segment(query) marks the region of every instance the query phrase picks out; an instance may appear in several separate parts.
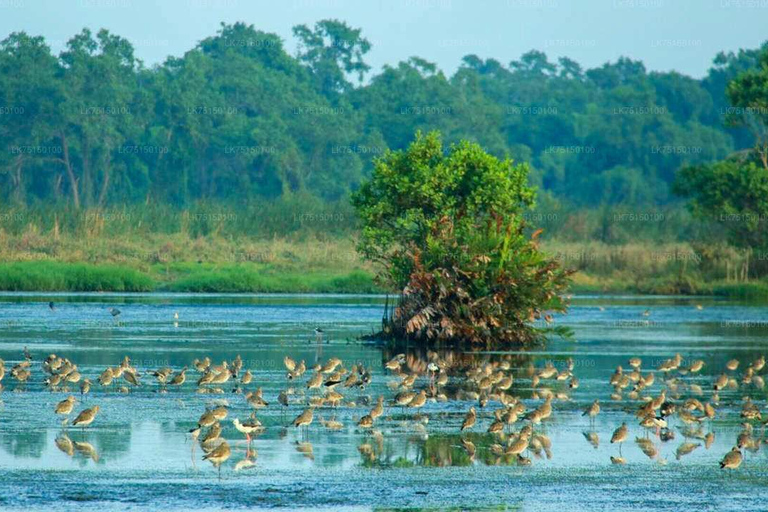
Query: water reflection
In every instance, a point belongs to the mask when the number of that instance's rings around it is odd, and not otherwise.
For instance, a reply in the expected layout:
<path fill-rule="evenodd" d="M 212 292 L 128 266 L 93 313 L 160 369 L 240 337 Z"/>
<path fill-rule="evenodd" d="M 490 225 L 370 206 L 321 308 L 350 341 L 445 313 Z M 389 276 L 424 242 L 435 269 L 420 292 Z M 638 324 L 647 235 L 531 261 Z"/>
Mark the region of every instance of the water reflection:
<path fill-rule="evenodd" d="M 39 458 L 43 456 L 47 446 L 46 432 L 22 430 L 10 430 L 7 426 L 0 430 L 0 445 L 5 452 L 9 455 L 20 458 Z"/>
<path fill-rule="evenodd" d="M 0 354 L 7 366 L 0 421 L 0 471 L 75 469 L 109 474 L 128 471 L 155 476 L 199 474 L 206 478 L 239 478 L 253 472 L 274 478 L 295 472 L 308 482 L 317 482 L 316 468 L 347 470 L 356 475 L 366 468 L 467 468 L 486 476 L 513 467 L 521 474 L 563 470 L 610 471 L 611 463 L 637 467 L 695 467 L 714 478 L 722 458 L 735 445 L 746 458 L 739 471 L 764 468 L 764 369 L 755 365 L 762 351 L 758 331 L 733 324 L 766 315 L 766 308 L 707 305 L 704 311 L 672 303 L 652 307 L 648 324 L 628 324 L 626 319 L 639 318 L 648 305 L 622 304 L 573 310 L 577 342 L 562 340 L 525 352 L 426 351 L 400 346 L 383 347 L 347 342 L 381 317 L 374 301 L 325 301 L 317 299 L 277 307 L 261 300 L 241 302 L 231 298 L 210 304 L 189 300 L 180 305 L 168 299 L 132 300 L 121 306 L 121 324 L 78 327 L 77 322 L 103 311 L 104 298 L 95 302 L 73 302 L 66 323 L 47 318 L 42 326 L 35 320 L 37 303 L 24 300 L 0 309 L 0 318 L 16 317 L 14 326 L 1 332 Z M 53 409 L 69 392 L 76 398 L 73 415 L 96 404 L 102 408 L 97 419 L 86 430 L 62 426 Z M 60 371 L 46 372 L 42 365 L 52 353 L 66 360 L 94 384 L 87 396 Z M 25 360 L 22 350 L 28 339 L 33 362 L 23 383 L 9 371 Z M 305 428 L 295 429 L 290 422 L 313 405 L 313 421 Z M 201 427 L 201 415 L 220 407 L 227 415 Z M 629 429 L 622 446 L 609 441 L 624 421 Z M 636 416 L 640 407 L 659 399 L 664 388 L 665 394 L 651 415 Z M 97 380 L 108 368 L 119 371 L 106 386 Z M 593 417 L 582 413 L 597 399 L 601 409 Z M 309 325 L 324 325 L 321 343 Z M 665 368 L 678 352 L 681 356 L 674 369 Z M 321 323 L 325 315 L 338 319 L 334 326 Z M 179 327 L 173 329 L 174 311 L 180 311 Z M 732 358 L 741 362 L 736 370 L 727 369 Z M 170 384 L 187 367 L 182 383 Z M 285 365 L 286 355 L 296 363 L 292 370 Z M 208 322 L 209 328 L 191 328 L 197 322 Z M 725 380 L 716 391 L 713 386 L 722 375 Z M 56 374 L 65 380 L 45 383 Z M 716 320 L 703 323 L 705 313 Z"/>

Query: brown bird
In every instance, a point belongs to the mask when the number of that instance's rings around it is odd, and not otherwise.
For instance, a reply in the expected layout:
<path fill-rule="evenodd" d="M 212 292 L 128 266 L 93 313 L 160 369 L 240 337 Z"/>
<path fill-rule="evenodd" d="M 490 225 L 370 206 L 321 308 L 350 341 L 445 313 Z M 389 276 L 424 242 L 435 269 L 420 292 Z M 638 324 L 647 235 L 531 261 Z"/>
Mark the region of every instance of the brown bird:
<path fill-rule="evenodd" d="M 228 413 L 228 410 L 226 406 L 222 405 L 219 406 L 212 409 L 211 408 L 211 413 L 214 417 L 215 419 L 219 421 L 223 420 L 227 417 Z"/>
<path fill-rule="evenodd" d="M 413 408 L 420 408 L 424 406 L 426 402 L 426 390 L 421 390 L 410 402 L 408 405 Z"/>
<path fill-rule="evenodd" d="M 56 405 L 55 409 L 55 413 L 59 415 L 68 415 L 72 412 L 75 401 L 74 396 L 70 395 L 65 399 L 61 401 Z"/>
<path fill-rule="evenodd" d="M 396 405 L 403 406 L 403 407 L 409 405 L 416 395 L 415 393 L 406 391 L 404 391 L 397 394 L 394 399 Z"/>
<path fill-rule="evenodd" d="M 371 415 L 364 415 L 359 421 L 357 425 L 362 428 L 372 428 L 373 424 L 373 419 Z"/>
<path fill-rule="evenodd" d="M 321 373 L 315 373 L 306 384 L 307 389 L 319 389 L 323 383 L 323 377 Z"/>
<path fill-rule="evenodd" d="M 183 385 L 186 379 L 186 373 L 187 369 L 186 365 L 183 369 L 172 377 L 169 383 L 172 386 L 179 386 Z"/>
<path fill-rule="evenodd" d="M 374 420 L 381 416 L 383 413 L 383 404 L 384 398 L 381 394 L 378 399 L 377 403 L 372 410 L 371 409 L 370 415 Z"/>
<path fill-rule="evenodd" d="M 123 377 L 126 381 L 135 386 L 139 386 L 140 385 L 139 376 L 134 372 L 130 370 L 125 370 L 123 373 Z"/>
<path fill-rule="evenodd" d="M 281 405 L 282 406 L 287 408 L 289 405 L 288 394 L 285 390 L 281 390 L 278 396 L 278 401 Z"/>
<path fill-rule="evenodd" d="M 590 422 L 593 422 L 595 417 L 599 414 L 600 410 L 599 400 L 597 398 L 590 406 L 586 408 L 582 416 L 590 416 Z"/>
<path fill-rule="evenodd" d="M 313 421 L 313 409 L 311 406 L 295 418 L 293 422 L 293 427 L 300 427 L 304 426 L 308 427 Z"/>
<path fill-rule="evenodd" d="M 472 428 L 476 422 L 476 411 L 475 407 L 471 407 L 465 418 L 463 422 L 460 430 L 463 431 L 466 429 Z"/>
<path fill-rule="evenodd" d="M 80 384 L 80 388 L 81 396 L 83 396 L 89 393 L 91 387 L 91 383 L 90 379 L 87 379 L 87 378 L 82 380 Z"/>
<path fill-rule="evenodd" d="M 246 393 L 245 397 L 249 405 L 255 409 L 263 408 L 269 405 L 263 398 L 262 394 L 262 390 L 260 387 L 256 392 L 252 392 Z"/>
<path fill-rule="evenodd" d="M 213 443 L 220 438 L 222 432 L 222 428 L 219 422 L 215 422 L 210 428 L 204 437 L 200 441 L 204 447 L 209 446 Z"/>
<path fill-rule="evenodd" d="M 626 423 L 622 423 L 622 425 L 615 430 L 612 436 L 611 440 L 611 444 L 618 443 L 619 445 L 620 457 L 621 455 L 621 449 L 622 443 L 626 440 L 628 433 L 628 429 Z"/>
<path fill-rule="evenodd" d="M 216 422 L 216 416 L 209 410 L 204 412 L 201 416 L 198 421 L 198 427 L 209 427 Z"/>
<path fill-rule="evenodd" d="M 95 405 L 93 408 L 82 410 L 72 423 L 73 426 L 78 426 L 85 427 L 89 425 L 94 421 L 96 416 L 99 411 L 100 407 Z"/>
<path fill-rule="evenodd" d="M 743 458 L 741 453 L 738 447 L 733 447 L 731 451 L 727 453 L 720 463 L 720 469 L 737 469 L 741 465 Z"/>
<path fill-rule="evenodd" d="M 511 439 L 506 450 L 506 455 L 518 455 L 524 452 L 528 448 L 530 440 L 531 432 L 530 430 L 523 429 L 517 437 L 513 439 Z"/>
<path fill-rule="evenodd" d="M 226 441 L 222 441 L 222 443 L 213 450 L 207 454 L 203 456 L 203 460 L 208 460 L 218 469 L 220 477 L 221 466 L 231 455 L 231 449 Z"/>
<path fill-rule="evenodd" d="M 718 378 L 713 385 L 713 389 L 717 391 L 723 389 L 728 383 L 728 379 L 727 375 L 723 374 L 718 377 Z"/>

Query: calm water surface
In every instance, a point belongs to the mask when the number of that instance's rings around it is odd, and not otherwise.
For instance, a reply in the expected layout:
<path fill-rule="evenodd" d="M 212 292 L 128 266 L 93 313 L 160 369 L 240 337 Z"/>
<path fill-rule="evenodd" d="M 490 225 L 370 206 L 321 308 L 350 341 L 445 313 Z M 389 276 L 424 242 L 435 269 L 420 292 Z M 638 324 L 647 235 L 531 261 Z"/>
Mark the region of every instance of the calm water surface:
<path fill-rule="evenodd" d="M 679 509 L 724 510 L 765 510 L 768 506 L 768 447 L 759 442 L 763 424 L 754 420 L 756 442 L 739 471 L 725 473 L 717 465 L 742 431 L 740 413 L 744 397 L 749 396 L 767 416 L 766 391 L 752 384 L 721 391 L 717 419 L 692 428 L 670 417 L 671 441 L 646 434 L 633 417 L 640 401 L 611 399 L 610 374 L 632 356 L 642 357 L 644 374 L 679 352 L 688 361 L 702 358 L 707 364 L 697 376 L 680 376 L 676 404 L 693 395 L 704 403 L 712 397 L 712 383 L 732 357 L 742 361 L 739 370 L 730 373 L 740 381 L 744 367 L 768 351 L 768 306 L 674 297 L 577 297 L 570 313 L 556 321 L 574 328 L 574 340 L 553 339 L 546 347 L 524 353 L 455 355 L 466 367 L 509 358 L 515 382 L 510 390 L 532 410 L 542 403 L 548 389 L 557 395 L 553 416 L 535 429 L 551 438 L 550 455 L 530 453 L 530 466 L 494 456 L 488 447 L 498 440 L 486 432 L 500 403 L 492 401 L 478 412 L 477 426 L 462 435 L 478 447 L 474 459 L 463 449 L 459 428 L 469 407 L 478 403 L 457 369 L 444 390 L 446 400 L 430 400 L 419 413 L 390 405 L 399 381 L 382 367 L 393 354 L 354 340 L 376 328 L 381 319 L 383 298 L 360 296 L 145 295 L 93 294 L 1 294 L 0 299 L 0 357 L 7 363 L 0 405 L 0 509 L 168 509 L 267 508 L 282 507 L 338 510 L 418 508 L 557 510 Z M 248 443 L 230 422 L 235 417 L 245 420 L 252 410 L 231 380 L 217 393 L 197 393 L 198 372 L 190 369 L 186 385 L 164 392 L 150 375 L 142 375 L 142 385 L 123 394 L 114 386 L 105 389 L 94 382 L 106 366 L 117 366 L 126 354 L 141 373 L 167 366 L 177 370 L 197 359 L 232 360 L 238 353 L 255 378 L 245 391 L 261 387 L 270 406 L 257 412 L 265 428 L 250 444 L 256 452 L 251 468 L 240 469 Z M 314 423 L 305 431 L 286 426 L 306 407 L 305 384 L 312 372 L 293 382 L 286 379 L 284 355 L 313 364 L 334 357 L 372 369 L 373 381 L 365 390 L 337 389 L 345 395 L 343 406 L 317 408 Z M 97 404 L 102 410 L 89 429 L 63 428 L 52 408 L 68 394 L 46 389 L 41 362 L 50 352 L 70 359 L 95 386 L 82 401 L 76 386 L 69 390 L 78 397 L 75 412 Z M 205 408 L 224 401 L 230 405 L 222 436 L 233 450 L 219 474 L 188 434 Z M 544 379 L 535 390 L 525 369 L 531 364 L 538 370 L 550 362 L 562 371 L 571 357 L 580 386 L 572 391 L 565 382 Z M 389 404 L 371 432 L 355 425 L 381 394 Z M 24 346 L 33 355 L 32 376 L 26 384 L 17 384 L 8 373 L 22 358 Z M 612 465 L 610 457 L 619 455 L 619 447 L 610 443 L 612 431 L 626 420 L 630 436 L 620 449 L 626 465 Z M 597 397 L 604 407 L 593 426 L 581 411 Z M 276 404 L 279 391 L 294 388 L 288 411 Z M 73 451 L 61 449 L 56 442 L 65 436 L 76 444 Z M 657 395 L 665 384 L 656 370 L 656 382 L 647 394 Z M 330 432 L 320 421 L 339 420 L 342 429 Z M 418 391 L 430 383 L 425 374 L 413 385 Z M 322 343 L 317 345 L 314 327 L 325 330 Z M 108 308 L 117 306 L 123 314 L 113 320 Z M 708 449 L 703 438 L 711 431 L 716 436 Z M 688 455 L 684 443 L 699 444 Z"/>

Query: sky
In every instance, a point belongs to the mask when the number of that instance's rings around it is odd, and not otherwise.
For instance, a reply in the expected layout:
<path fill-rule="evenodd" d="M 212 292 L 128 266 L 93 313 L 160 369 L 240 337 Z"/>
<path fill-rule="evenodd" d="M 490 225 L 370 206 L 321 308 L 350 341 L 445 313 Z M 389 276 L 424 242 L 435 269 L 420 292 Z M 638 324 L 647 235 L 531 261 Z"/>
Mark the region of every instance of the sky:
<path fill-rule="evenodd" d="M 386 64 L 394 65 L 415 55 L 436 63 L 446 74 L 453 74 L 466 54 L 496 59 L 506 65 L 531 49 L 543 50 L 553 62 L 559 56 L 568 56 L 589 69 L 624 56 L 643 61 L 649 71 L 675 71 L 702 78 L 718 51 L 735 51 L 741 48 L 755 48 L 768 38 L 768 0 L 115 0 L 0 0 L 0 39 L 17 30 L 44 36 L 57 54 L 70 37 L 86 26 L 95 31 L 103 27 L 133 42 L 136 55 L 148 66 L 160 63 L 169 55 L 180 56 L 204 38 L 216 33 L 220 23 L 242 21 L 281 36 L 292 54 L 296 47 L 291 28 L 298 24 L 312 24 L 321 19 L 336 18 L 360 29 L 373 46 L 365 60 L 376 71 Z"/>

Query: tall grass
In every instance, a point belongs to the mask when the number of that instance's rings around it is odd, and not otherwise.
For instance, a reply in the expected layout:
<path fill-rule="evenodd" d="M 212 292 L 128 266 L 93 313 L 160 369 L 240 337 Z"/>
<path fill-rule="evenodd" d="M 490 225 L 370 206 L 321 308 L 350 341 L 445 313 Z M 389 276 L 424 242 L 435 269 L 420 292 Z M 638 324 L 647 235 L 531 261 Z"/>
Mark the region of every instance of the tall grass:
<path fill-rule="evenodd" d="M 152 291 L 156 285 L 150 277 L 134 269 L 111 265 L 91 265 L 79 263 L 65 263 L 49 261 L 31 261 L 27 262 L 0 263 L 0 289 L 11 291 L 104 291 L 137 292 Z"/>
<path fill-rule="evenodd" d="M 184 209 L 151 203 L 117 208 L 73 211 L 66 207 L 9 209 L 0 214 L 0 262 L 0 288 L 7 290 L 85 290 L 144 291 L 152 289 L 223 292 L 341 292 L 358 293 L 380 291 L 371 279 L 376 270 L 355 252 L 356 220 L 347 200 L 329 204 L 311 196 L 296 195 L 273 201 L 261 201 L 240 207 L 201 202 Z M 545 227 L 543 248 L 567 267 L 577 269 L 573 288 L 578 291 L 625 291 L 643 293 L 728 294 L 762 297 L 768 284 L 758 277 L 768 275 L 768 258 L 731 247 L 699 229 L 683 210 L 674 207 L 654 212 L 628 211 L 620 206 L 592 211 L 567 210 L 545 202 L 528 219 L 531 225 Z"/>
<path fill-rule="evenodd" d="M 764 262 L 755 259 L 754 254 L 725 245 L 714 245 L 679 243 L 663 244 L 635 244 L 612 245 L 598 242 L 572 243 L 551 241 L 544 244 L 545 250 L 552 256 L 559 259 L 564 265 L 577 271 L 574 280 L 576 290 L 595 292 L 606 291 L 631 291 L 640 293 L 673 294 L 745 294 L 747 289 L 752 296 L 759 296 L 761 288 L 768 287 L 768 282 L 754 277 L 765 273 L 759 268 Z"/>
<path fill-rule="evenodd" d="M 241 266 L 234 266 L 221 269 L 199 271 L 172 283 L 169 290 L 181 292 L 259 293 L 379 293 L 383 290 L 374 284 L 372 274 L 361 271 L 355 271 L 345 274 L 327 274 L 323 273 L 305 274 L 295 272 L 286 272 L 272 273 Z"/>
<path fill-rule="evenodd" d="M 77 211 L 67 204 L 57 206 L 43 205 L 2 208 L 0 218 L 0 230 L 17 237 L 32 231 L 50 236 L 75 236 L 81 239 L 155 234 L 164 235 L 180 234 L 192 238 L 211 236 L 268 238 L 277 236 L 299 238 L 307 236 L 330 238 L 353 234 L 356 224 L 354 210 L 347 199 L 329 202 L 309 194 L 294 194 L 273 200 L 260 199 L 244 204 L 223 203 L 201 201 L 182 207 L 151 202 L 104 208 L 87 208 Z"/>

